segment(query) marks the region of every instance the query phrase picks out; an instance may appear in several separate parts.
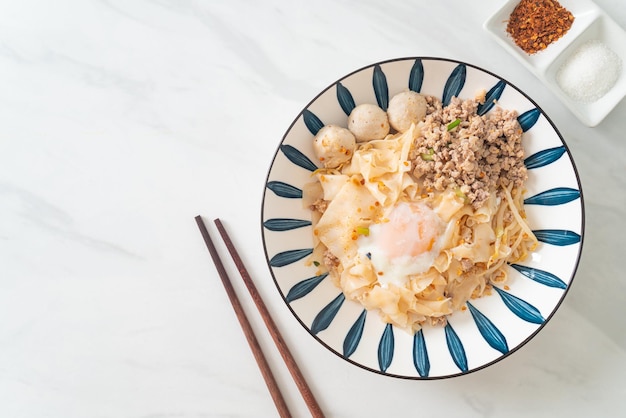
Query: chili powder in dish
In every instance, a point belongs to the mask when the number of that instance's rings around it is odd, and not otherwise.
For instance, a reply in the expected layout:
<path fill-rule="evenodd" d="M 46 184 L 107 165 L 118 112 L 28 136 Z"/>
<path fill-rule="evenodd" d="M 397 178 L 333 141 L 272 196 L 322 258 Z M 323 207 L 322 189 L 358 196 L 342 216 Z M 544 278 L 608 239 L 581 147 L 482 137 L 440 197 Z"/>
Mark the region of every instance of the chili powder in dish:
<path fill-rule="evenodd" d="M 507 23 L 506 31 L 520 48 L 530 55 L 534 54 L 545 49 L 552 43 L 561 38 L 571 27 L 574 21 L 574 17 L 572 13 L 555 0 L 521 0 L 514 9 L 511 14 Z"/>

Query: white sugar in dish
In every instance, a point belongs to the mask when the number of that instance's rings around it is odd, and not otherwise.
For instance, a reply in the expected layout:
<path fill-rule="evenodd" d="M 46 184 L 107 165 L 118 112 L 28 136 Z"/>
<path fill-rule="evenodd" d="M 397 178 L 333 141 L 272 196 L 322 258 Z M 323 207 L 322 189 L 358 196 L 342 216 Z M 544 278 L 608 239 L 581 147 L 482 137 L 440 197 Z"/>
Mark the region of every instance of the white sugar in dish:
<path fill-rule="evenodd" d="M 559 86 L 572 100 L 584 103 L 593 103 L 608 93 L 618 80 L 621 73 L 622 62 L 619 56 L 601 41 L 591 40 L 580 45 L 563 63 L 556 74 L 556 79 Z"/>

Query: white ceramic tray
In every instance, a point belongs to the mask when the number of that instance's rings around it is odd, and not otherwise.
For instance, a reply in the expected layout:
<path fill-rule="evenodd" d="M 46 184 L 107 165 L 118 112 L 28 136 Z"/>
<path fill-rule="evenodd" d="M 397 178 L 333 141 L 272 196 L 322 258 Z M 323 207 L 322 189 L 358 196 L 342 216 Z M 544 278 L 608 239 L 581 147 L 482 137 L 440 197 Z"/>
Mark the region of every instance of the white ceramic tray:
<path fill-rule="evenodd" d="M 561 5 L 568 9 L 575 17 L 574 23 L 570 29 L 562 38 L 551 44 L 544 50 L 532 55 L 528 54 L 515 44 L 513 40 L 506 31 L 507 22 L 512 11 L 520 0 L 509 0 L 485 22 L 484 29 L 492 35 L 499 44 L 507 50 L 548 87 L 579 120 L 586 125 L 592 127 L 598 125 L 626 95 L 626 32 L 600 8 L 590 0 L 562 0 Z M 612 89 L 597 101 L 590 103 L 576 102 L 565 94 L 556 81 L 556 75 L 563 62 L 584 43 L 591 40 L 597 40 L 602 42 L 621 58 L 621 74 Z"/>

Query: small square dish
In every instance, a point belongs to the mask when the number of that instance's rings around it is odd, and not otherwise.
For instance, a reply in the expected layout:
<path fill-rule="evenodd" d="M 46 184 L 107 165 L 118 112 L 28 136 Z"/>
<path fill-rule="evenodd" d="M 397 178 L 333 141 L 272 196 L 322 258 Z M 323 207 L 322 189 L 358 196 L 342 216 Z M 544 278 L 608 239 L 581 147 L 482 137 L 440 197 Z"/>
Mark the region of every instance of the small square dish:
<path fill-rule="evenodd" d="M 574 15 L 574 22 L 566 34 L 543 50 L 531 55 L 518 46 L 507 32 L 507 23 L 512 12 L 520 0 L 509 0 L 485 22 L 484 29 L 504 48 L 515 57 L 550 89 L 581 122 L 590 127 L 597 126 L 615 107 L 626 95 L 626 32 L 600 8 L 590 0 L 574 0 L 564 1 L 560 4 Z M 600 97 L 592 97 L 595 89 L 609 90 Z M 559 73 L 568 70 L 569 78 L 559 77 Z M 606 72 L 612 75 L 612 80 L 607 81 Z M 594 51 L 590 51 L 590 45 L 594 47 Z M 588 57 L 594 59 L 585 59 L 585 53 Z"/>

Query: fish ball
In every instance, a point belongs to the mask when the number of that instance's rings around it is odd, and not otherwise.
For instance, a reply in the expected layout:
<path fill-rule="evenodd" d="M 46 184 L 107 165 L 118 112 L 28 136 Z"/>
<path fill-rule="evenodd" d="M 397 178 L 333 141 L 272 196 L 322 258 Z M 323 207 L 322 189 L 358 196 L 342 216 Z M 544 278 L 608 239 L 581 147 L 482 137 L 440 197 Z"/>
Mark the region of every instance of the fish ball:
<path fill-rule="evenodd" d="M 427 111 L 427 103 L 425 98 L 420 94 L 413 91 L 406 91 L 395 95 L 390 100 L 387 112 L 390 125 L 397 131 L 403 133 L 410 129 L 411 124 L 416 124 L 424 119 Z"/>
<path fill-rule="evenodd" d="M 356 147 L 356 141 L 355 137 L 348 129 L 333 125 L 328 125 L 321 128 L 316 135 L 313 142 L 313 150 L 319 161 L 323 164 L 325 168 L 336 168 L 350 160 Z"/>
<path fill-rule="evenodd" d="M 387 113 L 378 106 L 371 104 L 361 104 L 353 109 L 348 118 L 348 128 L 354 135 L 357 142 L 363 142 L 371 140 L 376 140 L 383 139 L 389 134 L 390 128 Z"/>

